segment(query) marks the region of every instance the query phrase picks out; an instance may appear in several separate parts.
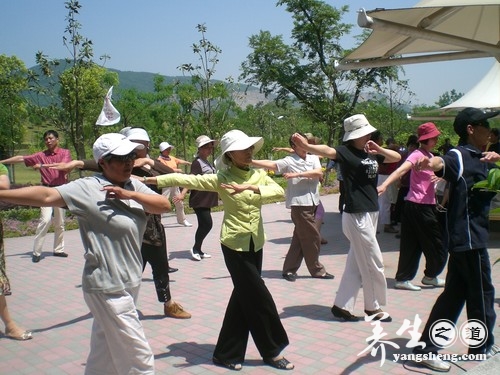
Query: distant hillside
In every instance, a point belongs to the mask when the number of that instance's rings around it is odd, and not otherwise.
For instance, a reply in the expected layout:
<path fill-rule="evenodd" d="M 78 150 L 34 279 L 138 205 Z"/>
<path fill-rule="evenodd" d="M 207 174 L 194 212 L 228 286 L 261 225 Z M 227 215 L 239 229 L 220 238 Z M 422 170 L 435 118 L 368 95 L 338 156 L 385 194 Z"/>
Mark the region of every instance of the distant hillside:
<path fill-rule="evenodd" d="M 114 94 L 119 96 L 119 91 L 134 88 L 140 92 L 145 92 L 150 93 L 154 91 L 154 78 L 158 74 L 146 72 L 120 71 L 112 68 L 108 68 L 109 71 L 118 73 L 119 83 L 115 88 Z M 261 102 L 266 103 L 272 101 L 260 93 L 258 87 L 248 87 L 242 84 L 236 84 L 235 91 L 239 94 L 235 95 L 235 100 L 242 109 L 248 105 L 255 105 Z M 177 81 L 181 83 L 189 83 L 192 78 L 183 76 L 162 76 L 165 80 L 166 85 Z M 41 73 L 40 65 L 29 68 L 39 75 L 39 81 L 41 86 L 48 87 L 51 81 Z M 54 73 L 53 77 L 56 77 L 70 66 L 64 60 L 60 60 L 59 65 L 54 68 Z M 42 99 L 40 103 L 47 104 Z"/>

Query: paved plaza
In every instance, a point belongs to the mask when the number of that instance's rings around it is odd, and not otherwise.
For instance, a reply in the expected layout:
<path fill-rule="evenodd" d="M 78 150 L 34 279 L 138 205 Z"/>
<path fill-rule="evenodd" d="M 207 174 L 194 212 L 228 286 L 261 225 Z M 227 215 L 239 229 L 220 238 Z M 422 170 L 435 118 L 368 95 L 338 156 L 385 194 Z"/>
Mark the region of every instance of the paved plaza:
<path fill-rule="evenodd" d="M 341 217 L 337 209 L 337 194 L 322 197 L 326 212 L 322 233 L 329 243 L 322 246 L 321 260 L 328 272 L 336 275 L 334 280 L 312 279 L 303 263 L 296 283 L 286 282 L 281 276 L 281 269 L 293 230 L 289 210 L 282 204 L 265 205 L 263 212 L 267 239 L 264 256 L 263 277 L 274 298 L 291 343 L 284 351 L 285 356 L 296 365 L 292 374 L 389 374 L 434 373 L 430 370 L 395 361 L 393 354 L 408 354 L 412 350 L 406 347 L 411 337 L 408 331 L 397 333 L 406 319 L 414 324 L 416 315 L 422 319 L 421 331 L 433 304 L 441 290 L 425 287 L 419 292 L 396 290 L 393 286 L 398 257 L 399 243 L 394 234 L 380 233 L 378 237 L 384 257 L 388 287 L 388 305 L 383 308 L 393 316 L 393 322 L 382 324 L 384 336 L 372 352 L 369 347 L 374 327 L 368 322 L 341 322 L 334 320 L 330 310 L 345 265 L 348 243 L 341 230 Z M 36 264 L 31 262 L 33 237 L 6 239 L 7 270 L 11 281 L 13 294 L 7 298 L 10 311 L 20 324 L 34 331 L 34 340 L 19 342 L 0 337 L 0 374 L 83 374 L 88 352 L 92 319 L 84 302 L 81 289 L 81 277 L 83 262 L 83 250 L 78 230 L 65 233 L 67 258 L 52 257 L 52 234 L 48 234 L 42 260 Z M 171 265 L 180 269 L 171 275 L 172 297 L 194 316 L 188 320 L 177 320 L 163 317 L 162 304 L 157 302 L 150 267 L 145 270 L 138 305 L 140 316 L 154 353 L 157 374 L 219 374 L 232 372 L 213 365 L 211 359 L 232 285 L 222 257 L 218 240 L 222 212 L 213 213 L 214 227 L 205 242 L 203 250 L 213 256 L 200 262 L 191 260 L 189 250 L 192 245 L 196 226 L 196 216 L 187 215 L 193 227 L 178 226 L 173 213 L 164 219 Z M 259 374 L 286 373 L 264 365 L 251 339 L 241 374 Z M 460 374 L 466 371 L 478 372 L 478 366 L 488 365 L 489 371 L 483 369 L 477 373 L 500 373 L 500 355 L 483 363 L 459 361 L 453 364 L 450 374 Z M 500 232 L 491 232 L 490 251 L 491 260 L 500 258 Z M 446 352 L 460 354 L 468 352 L 458 339 Z M 493 280 L 500 290 L 500 263 L 493 267 Z M 355 313 L 363 317 L 363 298 L 360 292 Z M 423 261 L 414 283 L 421 285 Z M 496 320 L 495 334 L 500 342 L 500 319 Z M 500 299 L 496 298 L 495 308 L 498 316 Z M 465 311 L 458 322 L 465 322 Z"/>

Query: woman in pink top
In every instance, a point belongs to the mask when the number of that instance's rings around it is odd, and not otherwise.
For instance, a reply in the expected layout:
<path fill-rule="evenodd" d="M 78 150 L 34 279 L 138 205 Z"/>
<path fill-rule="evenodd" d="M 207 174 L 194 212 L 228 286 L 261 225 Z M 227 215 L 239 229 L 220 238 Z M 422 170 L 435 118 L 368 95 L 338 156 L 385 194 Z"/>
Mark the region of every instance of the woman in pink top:
<path fill-rule="evenodd" d="M 422 283 L 429 286 L 444 287 L 444 280 L 437 277 L 444 269 L 447 258 L 447 254 L 442 245 L 442 232 L 436 214 L 435 179 L 433 171 L 415 169 L 416 162 L 423 156 L 432 157 L 431 150 L 436 146 L 440 132 L 432 122 L 422 124 L 418 128 L 418 140 L 421 146 L 411 153 L 402 165 L 388 177 L 386 181 L 377 188 L 379 195 L 383 193 L 390 184 L 403 176 L 406 172 L 411 171 L 409 192 L 406 196 L 401 223 L 400 255 L 398 265 L 395 288 L 414 291 L 422 290 L 419 286 L 414 285 L 411 281 L 415 276 L 418 270 L 420 258 L 423 252 L 426 259 L 426 266 Z"/>

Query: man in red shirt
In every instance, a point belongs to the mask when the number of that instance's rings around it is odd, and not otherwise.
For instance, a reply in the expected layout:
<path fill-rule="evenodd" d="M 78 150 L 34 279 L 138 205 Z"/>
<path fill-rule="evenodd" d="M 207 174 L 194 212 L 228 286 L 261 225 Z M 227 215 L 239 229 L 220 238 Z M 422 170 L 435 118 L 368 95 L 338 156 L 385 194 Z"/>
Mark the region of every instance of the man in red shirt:
<path fill-rule="evenodd" d="M 48 130 L 42 135 L 47 149 L 27 156 L 19 155 L 0 161 L 2 164 L 12 164 L 24 162 L 25 166 L 34 168 L 39 170 L 41 177 L 41 185 L 50 187 L 59 186 L 68 182 L 66 173 L 58 170 L 47 168 L 44 165 L 55 163 L 71 161 L 70 151 L 59 147 L 59 136 L 56 130 Z M 32 261 L 36 263 L 40 261 L 44 240 L 51 223 L 53 221 L 54 229 L 54 235 L 53 256 L 66 257 L 69 255 L 64 251 L 64 222 L 65 210 L 57 207 L 41 207 L 41 212 L 40 221 L 36 231 L 32 257 Z"/>

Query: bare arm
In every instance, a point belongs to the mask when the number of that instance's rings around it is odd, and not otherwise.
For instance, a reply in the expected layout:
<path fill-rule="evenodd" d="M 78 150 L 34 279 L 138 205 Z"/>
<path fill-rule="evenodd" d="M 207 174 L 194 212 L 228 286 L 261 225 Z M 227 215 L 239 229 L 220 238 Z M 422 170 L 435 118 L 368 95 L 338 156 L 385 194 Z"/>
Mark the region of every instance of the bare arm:
<path fill-rule="evenodd" d="M 275 171 L 277 169 L 277 165 L 275 161 L 269 160 L 252 160 L 252 165 L 258 168 L 263 168 L 273 170 Z"/>
<path fill-rule="evenodd" d="M 20 163 L 24 162 L 24 156 L 20 155 L 16 156 L 14 156 L 10 158 L 2 160 L 0 160 L 0 163 L 7 164 L 13 164 Z"/>
<path fill-rule="evenodd" d="M 400 167 L 393 172 L 389 176 L 382 184 L 377 187 L 378 195 L 380 195 L 384 193 L 388 186 L 397 180 L 398 180 L 408 172 L 413 166 L 411 162 L 407 161 L 405 161 Z"/>
<path fill-rule="evenodd" d="M 80 160 L 73 160 L 69 162 L 63 162 L 47 164 L 44 164 L 45 167 L 52 169 L 59 170 L 63 171 L 67 173 L 71 172 L 74 168 L 84 169 L 84 161 Z"/>
<path fill-rule="evenodd" d="M 286 179 L 293 178 L 319 178 L 323 177 L 323 172 L 321 168 L 300 172 L 288 172 L 283 174 L 283 175 Z"/>
<path fill-rule="evenodd" d="M 175 195 L 172 199 L 174 203 L 181 202 L 185 199 L 185 196 L 189 190 L 190 189 L 184 188 L 182 188 L 179 194 Z"/>
<path fill-rule="evenodd" d="M 192 163 L 188 161 L 181 159 L 177 159 L 177 165 L 191 165 Z"/>
<path fill-rule="evenodd" d="M 59 192 L 54 188 L 42 186 L 32 186 L 23 188 L 7 190 L 0 190 L 0 199 L 14 204 L 39 207 L 64 207 L 66 206 L 65 202 Z"/>
<path fill-rule="evenodd" d="M 425 169 L 434 171 L 434 172 L 442 170 L 444 166 L 444 162 L 442 158 L 440 157 L 435 157 L 429 158 L 425 156 L 418 160 L 416 164 L 416 168 L 417 170 L 421 170 Z"/>
<path fill-rule="evenodd" d="M 292 154 L 290 153 L 294 153 L 294 150 L 292 148 L 288 147 L 274 147 L 273 146 L 272 151 L 275 152 L 283 151 Z"/>
<path fill-rule="evenodd" d="M 0 178 L 0 190 L 6 190 L 10 189 L 10 183 L 9 176 L 7 175 L 1 175 Z"/>
<path fill-rule="evenodd" d="M 147 194 L 135 191 L 127 190 L 117 186 L 110 185 L 103 187 L 103 190 L 107 191 L 107 198 L 130 199 L 134 200 L 143 206 L 145 211 L 149 213 L 155 214 L 159 214 L 170 211 L 171 207 L 169 200 L 165 197 L 159 194 Z"/>
<path fill-rule="evenodd" d="M 326 145 L 315 145 L 309 144 L 306 138 L 295 132 L 292 136 L 292 140 L 295 144 L 299 145 L 303 148 L 308 152 L 312 154 L 324 157 L 331 159 L 336 159 L 336 150 Z"/>
<path fill-rule="evenodd" d="M 396 151 L 381 147 L 375 142 L 371 140 L 370 140 L 366 143 L 365 147 L 365 151 L 370 154 L 378 154 L 384 156 L 384 163 L 392 163 L 400 161 L 401 157 L 401 155 L 397 152 Z"/>

